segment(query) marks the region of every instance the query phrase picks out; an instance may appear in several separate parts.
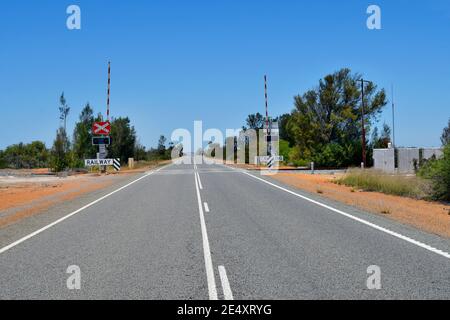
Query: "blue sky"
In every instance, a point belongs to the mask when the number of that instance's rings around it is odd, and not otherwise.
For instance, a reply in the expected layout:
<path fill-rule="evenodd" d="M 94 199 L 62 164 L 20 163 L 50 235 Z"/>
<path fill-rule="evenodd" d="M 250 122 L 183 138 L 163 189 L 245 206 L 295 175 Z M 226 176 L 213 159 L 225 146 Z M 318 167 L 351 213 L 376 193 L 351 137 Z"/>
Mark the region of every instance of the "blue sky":
<path fill-rule="evenodd" d="M 159 134 L 170 135 L 175 128 L 193 129 L 193 120 L 203 120 L 205 128 L 241 128 L 247 113 L 264 112 L 263 75 L 269 76 L 269 106 L 271 115 L 279 115 L 293 109 L 293 96 L 316 86 L 320 77 L 346 66 L 390 91 L 391 83 L 395 84 L 397 112 L 396 132 L 398 146 L 440 146 L 439 137 L 450 116 L 450 2 L 446 0 L 418 1 L 301 0 L 291 1 L 274 0 L 182 1 L 167 0 L 137 1 L 51 1 L 2 1 L 0 11 L 0 148 L 22 141 L 42 140 L 51 145 L 58 124 L 58 97 L 63 90 L 71 108 L 67 129 L 72 133 L 74 124 L 83 106 L 89 101 L 95 112 L 106 112 L 107 60 L 112 62 L 111 112 L 114 117 L 129 116 L 137 131 L 141 142 L 148 147 L 156 145 Z M 371 4 L 380 5 L 382 12 L 382 30 L 372 32 L 366 28 L 366 9 Z M 71 31 L 66 28 L 66 9 L 71 3 L 81 7 L 82 30 Z M 391 124 L 391 112 L 388 106 L 381 120 Z"/>

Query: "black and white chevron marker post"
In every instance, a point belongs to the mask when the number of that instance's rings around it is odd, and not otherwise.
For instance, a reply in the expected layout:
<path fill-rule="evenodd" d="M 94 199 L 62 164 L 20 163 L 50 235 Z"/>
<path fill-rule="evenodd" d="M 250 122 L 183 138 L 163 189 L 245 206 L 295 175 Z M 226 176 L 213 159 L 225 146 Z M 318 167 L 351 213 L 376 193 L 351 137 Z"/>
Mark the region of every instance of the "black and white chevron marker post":
<path fill-rule="evenodd" d="M 120 158 L 116 158 L 114 159 L 113 160 L 113 166 L 115 170 L 116 171 L 120 171 L 121 169 L 121 167 Z"/>
<path fill-rule="evenodd" d="M 274 162 L 275 158 L 272 156 L 270 156 L 268 160 L 267 165 L 269 169 L 272 169 L 273 165 L 274 167 L 275 161 Z"/>

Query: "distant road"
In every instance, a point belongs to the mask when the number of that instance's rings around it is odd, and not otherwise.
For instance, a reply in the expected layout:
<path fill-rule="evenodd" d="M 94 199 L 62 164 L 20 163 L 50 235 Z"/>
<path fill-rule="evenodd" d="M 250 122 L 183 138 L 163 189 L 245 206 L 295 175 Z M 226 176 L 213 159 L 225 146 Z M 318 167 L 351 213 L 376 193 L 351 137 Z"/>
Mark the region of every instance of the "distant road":
<path fill-rule="evenodd" d="M 375 216 L 301 192 L 253 172 L 241 171 L 217 164 L 173 164 L 156 171 L 149 172 L 115 191 L 95 200 L 86 206 L 0 250 L 0 299 L 278 299 L 450 299 L 450 241 L 403 226 L 382 217 Z M 81 274 L 81 290 L 69 290 L 65 283 L 70 275 L 65 272 L 70 265 L 80 266 Z M 381 271 L 381 290 L 369 290 L 366 283 L 369 276 L 367 267 L 377 265 Z"/>

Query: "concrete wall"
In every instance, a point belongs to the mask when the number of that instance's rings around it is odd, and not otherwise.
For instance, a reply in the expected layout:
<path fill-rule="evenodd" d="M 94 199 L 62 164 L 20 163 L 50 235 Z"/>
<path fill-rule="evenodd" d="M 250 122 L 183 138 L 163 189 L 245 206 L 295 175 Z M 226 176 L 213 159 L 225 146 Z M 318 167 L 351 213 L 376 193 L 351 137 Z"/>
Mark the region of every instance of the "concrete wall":
<path fill-rule="evenodd" d="M 374 163 L 374 168 L 389 173 L 399 172 L 400 173 L 414 173 L 415 171 L 414 163 L 420 164 L 420 160 L 425 160 L 429 159 L 433 157 L 433 154 L 437 159 L 443 155 L 443 150 L 439 148 L 397 148 L 397 155 L 395 153 L 394 149 L 374 149 L 373 155 Z M 397 164 L 397 168 L 395 168 L 395 156 L 397 156 Z"/>
<path fill-rule="evenodd" d="M 419 160 L 420 152 L 419 148 L 399 148 L 397 149 L 398 155 L 398 172 L 401 173 L 413 173 L 415 172 L 414 167 L 414 160 L 416 160 L 418 164 Z"/>
<path fill-rule="evenodd" d="M 374 149 L 373 155 L 374 163 L 374 168 L 388 173 L 394 173 L 395 171 L 395 152 L 393 148 L 389 149 Z"/>
<path fill-rule="evenodd" d="M 429 159 L 433 157 L 433 155 L 437 158 L 443 156 L 443 150 L 439 148 L 424 148 L 422 152 L 423 152 L 423 159 Z"/>

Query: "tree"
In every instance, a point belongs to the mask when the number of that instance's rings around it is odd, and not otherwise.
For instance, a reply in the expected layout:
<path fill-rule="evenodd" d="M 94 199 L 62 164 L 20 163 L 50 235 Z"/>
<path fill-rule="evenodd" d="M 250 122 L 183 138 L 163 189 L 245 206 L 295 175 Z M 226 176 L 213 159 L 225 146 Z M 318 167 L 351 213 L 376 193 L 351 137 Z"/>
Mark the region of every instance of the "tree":
<path fill-rule="evenodd" d="M 27 156 L 26 158 L 28 165 L 29 168 L 39 168 L 47 166 L 48 162 L 49 153 L 44 143 L 40 141 L 34 141 L 29 144 L 25 146 L 25 151 Z"/>
<path fill-rule="evenodd" d="M 145 146 L 143 146 L 137 139 L 136 141 L 134 151 L 134 158 L 136 161 L 145 160 L 147 159 L 147 154 Z"/>
<path fill-rule="evenodd" d="M 92 127 L 94 122 L 93 109 L 91 108 L 89 103 L 87 103 L 81 112 L 79 118 L 79 122 L 76 123 L 73 135 L 73 151 L 79 163 L 77 164 L 81 166 L 83 159 L 87 159 L 95 157 L 97 151 L 96 147 L 92 145 Z"/>
<path fill-rule="evenodd" d="M 289 134 L 287 127 L 288 122 L 291 116 L 289 113 L 281 115 L 278 119 L 279 131 L 279 135 L 280 139 L 287 141 L 292 145 L 294 144 L 294 143 Z"/>
<path fill-rule="evenodd" d="M 308 91 L 302 95 L 294 97 L 295 108 L 288 119 L 286 126 L 287 133 L 292 141 L 299 149 L 300 156 L 304 159 L 311 159 L 315 157 L 321 161 L 337 157 L 331 156 L 325 158 L 320 156 L 321 151 L 326 151 L 329 155 L 333 152 L 341 153 L 341 149 L 336 146 L 341 145 L 344 152 L 355 152 L 344 157 L 352 163 L 343 163 L 343 165 L 357 164 L 361 162 L 361 157 L 357 152 L 362 133 L 361 122 L 362 113 L 361 108 L 361 89 L 358 81 L 362 78 L 360 74 L 352 74 L 349 69 L 343 69 L 327 76 L 320 80 L 317 88 Z M 366 132 L 370 132 L 370 125 L 377 120 L 383 108 L 387 103 L 384 89 L 378 90 L 376 84 L 369 83 L 364 86 L 364 103 Z M 326 146 L 331 145 L 325 150 Z"/>
<path fill-rule="evenodd" d="M 57 131 L 56 135 L 50 155 L 50 166 L 55 172 L 59 172 L 64 170 L 68 168 L 70 164 L 70 155 L 68 151 L 70 148 L 70 144 L 69 144 L 65 129 L 61 126 Z"/>
<path fill-rule="evenodd" d="M 442 145 L 445 146 L 449 144 L 450 144 L 450 117 L 448 123 L 447 127 L 444 128 L 443 131 L 441 138 Z"/>
<path fill-rule="evenodd" d="M 29 168 L 27 169 L 44 167 L 48 165 L 48 151 L 44 143 L 40 141 L 34 141 L 29 144 L 20 143 L 8 146 L 1 154 L 0 167 L 7 167 L 19 169 L 24 168 Z"/>
<path fill-rule="evenodd" d="M 66 132 L 66 125 L 67 117 L 70 111 L 70 107 L 67 105 L 66 100 L 64 96 L 64 92 L 63 92 L 60 97 L 60 105 L 59 109 L 60 115 L 60 120 L 63 121 L 64 125 L 64 127 L 63 127 Z"/>
<path fill-rule="evenodd" d="M 120 158 L 122 163 L 127 163 L 128 159 L 129 158 L 133 157 L 135 149 L 136 137 L 136 132 L 133 126 L 130 125 L 130 119 L 127 117 L 124 118 L 120 117 L 115 119 L 111 122 L 111 144 L 109 147 L 108 153 L 111 158 Z"/>
<path fill-rule="evenodd" d="M 158 148 L 157 146 L 158 151 L 161 156 L 165 155 L 166 151 L 166 142 L 167 140 L 165 136 L 164 135 L 160 135 L 160 137 L 158 141 Z"/>
<path fill-rule="evenodd" d="M 256 130 L 263 129 L 265 120 L 263 116 L 259 113 L 255 113 L 257 114 L 249 114 L 246 120 L 247 127 L 245 128 Z"/>
<path fill-rule="evenodd" d="M 3 150 L 0 150 L 0 169 L 3 169 L 7 167 L 7 162 L 5 158 L 5 154 Z"/>
<path fill-rule="evenodd" d="M 260 142 L 260 130 L 264 128 L 264 124 L 266 120 L 259 112 L 255 114 L 251 114 L 247 116 L 246 122 L 246 126 L 242 126 L 242 131 L 238 139 L 243 142 L 245 147 L 245 163 L 249 163 L 250 159 L 250 137 L 244 133 L 248 130 L 254 130 L 256 133 L 256 155 L 259 156 Z"/>
<path fill-rule="evenodd" d="M 375 149 L 383 149 L 388 148 L 388 146 L 391 141 L 391 131 L 390 127 L 386 124 L 383 124 L 383 129 L 381 133 L 381 136 L 378 135 L 378 129 L 376 126 L 373 132 L 372 139 L 372 147 Z"/>

